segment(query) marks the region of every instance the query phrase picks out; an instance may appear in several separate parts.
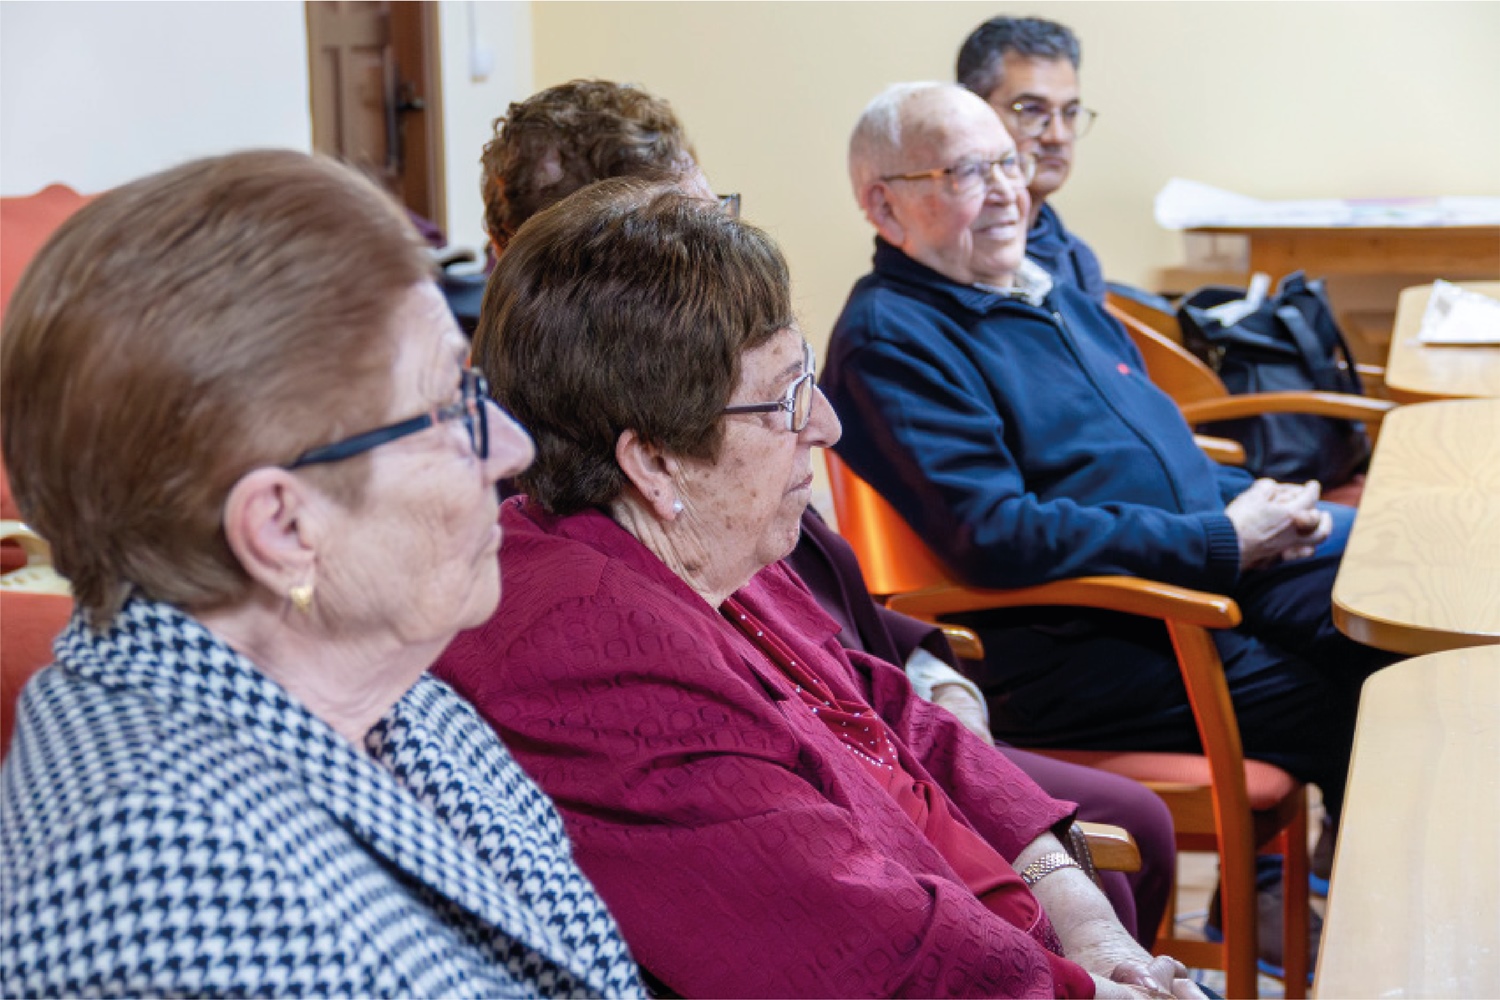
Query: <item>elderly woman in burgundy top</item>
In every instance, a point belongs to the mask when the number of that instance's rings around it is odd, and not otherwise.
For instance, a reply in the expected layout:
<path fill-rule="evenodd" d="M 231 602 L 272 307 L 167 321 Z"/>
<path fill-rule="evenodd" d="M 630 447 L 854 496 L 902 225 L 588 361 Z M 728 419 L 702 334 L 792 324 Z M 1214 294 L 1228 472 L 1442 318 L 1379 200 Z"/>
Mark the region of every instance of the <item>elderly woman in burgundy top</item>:
<path fill-rule="evenodd" d="M 839 646 L 836 626 L 779 560 L 794 547 L 812 481 L 812 449 L 833 444 L 841 427 L 813 384 L 813 355 L 792 320 L 786 264 L 768 236 L 699 200 L 633 180 L 610 180 L 583 190 L 530 220 L 516 235 L 489 284 L 473 357 L 537 441 L 537 460 L 520 482 L 530 494 L 502 506 L 507 602 L 487 624 L 458 638 L 436 670 L 475 703 L 562 812 L 580 864 L 605 899 L 638 959 L 672 990 L 687 995 L 995 996 L 1198 995 L 1171 958 L 1152 960 L 1117 922 L 1107 902 L 1059 843 L 1074 806 L 1051 799 L 950 715 L 916 697 L 900 668 Z"/>

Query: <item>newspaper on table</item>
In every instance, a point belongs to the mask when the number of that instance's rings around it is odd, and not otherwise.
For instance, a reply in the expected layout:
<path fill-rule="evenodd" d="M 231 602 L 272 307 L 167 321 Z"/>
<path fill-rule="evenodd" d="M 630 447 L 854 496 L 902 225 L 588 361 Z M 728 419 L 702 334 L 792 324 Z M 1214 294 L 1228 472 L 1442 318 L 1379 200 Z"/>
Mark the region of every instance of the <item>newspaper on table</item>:
<path fill-rule="evenodd" d="M 1244 228 L 1255 227 L 1278 228 L 1480 226 L 1500 224 L 1500 197 L 1482 197 L 1262 200 L 1182 178 L 1171 178 L 1154 199 L 1154 212 L 1157 224 L 1166 229 L 1183 229 L 1225 227 Z"/>

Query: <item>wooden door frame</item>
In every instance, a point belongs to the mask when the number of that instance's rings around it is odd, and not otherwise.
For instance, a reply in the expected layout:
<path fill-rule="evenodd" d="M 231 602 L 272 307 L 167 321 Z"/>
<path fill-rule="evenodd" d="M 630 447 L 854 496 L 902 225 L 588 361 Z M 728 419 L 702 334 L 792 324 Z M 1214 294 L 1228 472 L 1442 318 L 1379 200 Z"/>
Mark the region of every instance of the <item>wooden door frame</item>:
<path fill-rule="evenodd" d="M 446 231 L 448 210 L 446 198 L 439 5 L 431 0 L 389 0 L 385 3 L 390 51 L 398 82 L 410 85 L 411 96 L 421 99 L 422 109 L 396 114 L 403 154 L 400 186 L 393 189 L 393 195 L 411 210 L 433 222 Z M 315 137 L 319 134 L 316 80 L 323 71 L 315 45 L 314 6 L 322 0 L 304 0 L 309 81 L 309 109 Z"/>
<path fill-rule="evenodd" d="M 404 116 L 401 125 L 407 154 L 403 182 L 403 201 L 447 231 L 447 204 L 446 200 L 440 31 L 438 20 L 439 4 L 433 0 L 391 0 L 391 39 L 398 69 L 404 79 L 412 80 L 425 104 L 423 112 Z M 421 151 L 413 140 L 413 132 L 419 132 Z M 425 201 L 426 210 L 415 206 Z"/>

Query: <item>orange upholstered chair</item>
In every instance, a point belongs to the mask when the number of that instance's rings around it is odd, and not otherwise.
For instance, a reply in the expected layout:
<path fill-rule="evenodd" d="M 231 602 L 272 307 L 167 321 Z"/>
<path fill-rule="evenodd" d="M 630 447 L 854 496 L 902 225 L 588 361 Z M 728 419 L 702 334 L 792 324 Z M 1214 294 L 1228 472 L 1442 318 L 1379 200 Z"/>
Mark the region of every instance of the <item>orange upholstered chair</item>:
<path fill-rule="evenodd" d="M 63 185 L 51 185 L 34 195 L 0 198 L 0 319 L 2 319 L 8 302 L 26 267 L 42 244 L 65 219 L 90 199 Z M 0 520 L 19 520 L 21 516 L 15 505 L 4 469 L 0 464 Z M 4 545 L 0 550 L 0 572 L 7 572 L 25 564 L 25 558 L 15 545 Z"/>
<path fill-rule="evenodd" d="M 52 572 L 47 544 L 19 522 L 20 517 L 4 467 L 0 466 L 0 579 L 0 755 L 8 748 L 14 719 L 14 702 L 25 682 L 38 669 L 51 661 L 51 644 L 70 616 L 73 604 L 65 583 Z M 57 183 L 31 196 L 0 198 L 0 319 L 25 269 L 39 248 L 66 218 L 91 199 Z"/>
<path fill-rule="evenodd" d="M 827 457 L 839 529 L 856 553 L 872 592 L 886 598 L 889 607 L 934 623 L 944 615 L 995 608 L 1038 606 L 1094 607 L 1153 617 L 1164 621 L 1176 652 L 1205 754 L 1041 750 L 1048 755 L 1138 779 L 1160 795 L 1173 813 L 1178 850 L 1217 852 L 1221 866 L 1222 944 L 1174 937 L 1175 907 L 1169 907 L 1156 948 L 1196 967 L 1225 969 L 1228 997 L 1257 996 L 1257 914 L 1255 864 L 1257 850 L 1283 853 L 1285 996 L 1305 997 L 1308 966 L 1308 903 L 1306 788 L 1284 771 L 1269 764 L 1244 759 L 1237 721 L 1217 651 L 1207 630 L 1233 627 L 1240 622 L 1240 610 L 1230 598 L 1123 576 L 1080 578 L 1013 590 L 983 590 L 960 585 L 890 505 L 829 451 Z"/>
<path fill-rule="evenodd" d="M 51 234 L 67 217 L 90 200 L 90 196 L 82 195 L 65 185 L 53 184 L 30 196 L 0 198 L 0 315 L 31 258 Z"/>
<path fill-rule="evenodd" d="M 62 630 L 72 612 L 73 604 L 66 582 L 53 571 L 50 562 L 50 549 L 42 539 L 18 521 L 0 521 L 0 538 L 15 542 L 28 559 L 27 565 L 0 576 L 0 758 L 8 751 L 14 723 L 15 702 L 26 682 L 38 669 L 52 662 L 51 643 Z"/>

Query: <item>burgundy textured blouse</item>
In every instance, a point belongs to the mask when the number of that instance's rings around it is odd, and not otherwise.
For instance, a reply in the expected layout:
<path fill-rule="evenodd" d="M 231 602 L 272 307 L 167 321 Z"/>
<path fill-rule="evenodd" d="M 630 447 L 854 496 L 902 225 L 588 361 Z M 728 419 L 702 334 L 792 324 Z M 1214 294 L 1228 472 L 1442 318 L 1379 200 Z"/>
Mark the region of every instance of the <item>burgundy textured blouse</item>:
<path fill-rule="evenodd" d="M 980 900 L 951 861 L 865 763 L 812 712 L 787 673 L 625 531 L 599 511 L 557 519 L 516 497 L 502 506 L 504 601 L 489 623 L 460 635 L 434 668 L 479 709 L 562 813 L 579 864 L 605 899 L 640 964 L 684 996 L 1088 996 L 1093 982 L 1081 968 L 1044 948 L 1045 920 L 1023 887 L 999 893 L 1021 907 L 1003 917 Z M 779 564 L 766 568 L 732 598 L 819 680 L 836 701 L 874 709 L 910 782 L 932 789 L 949 836 L 973 835 L 1009 863 L 1033 838 L 1071 819 L 1073 804 L 1051 799 L 995 750 L 972 736 L 952 716 L 914 696 L 901 669 L 839 646 L 837 628 L 794 575 Z"/>

